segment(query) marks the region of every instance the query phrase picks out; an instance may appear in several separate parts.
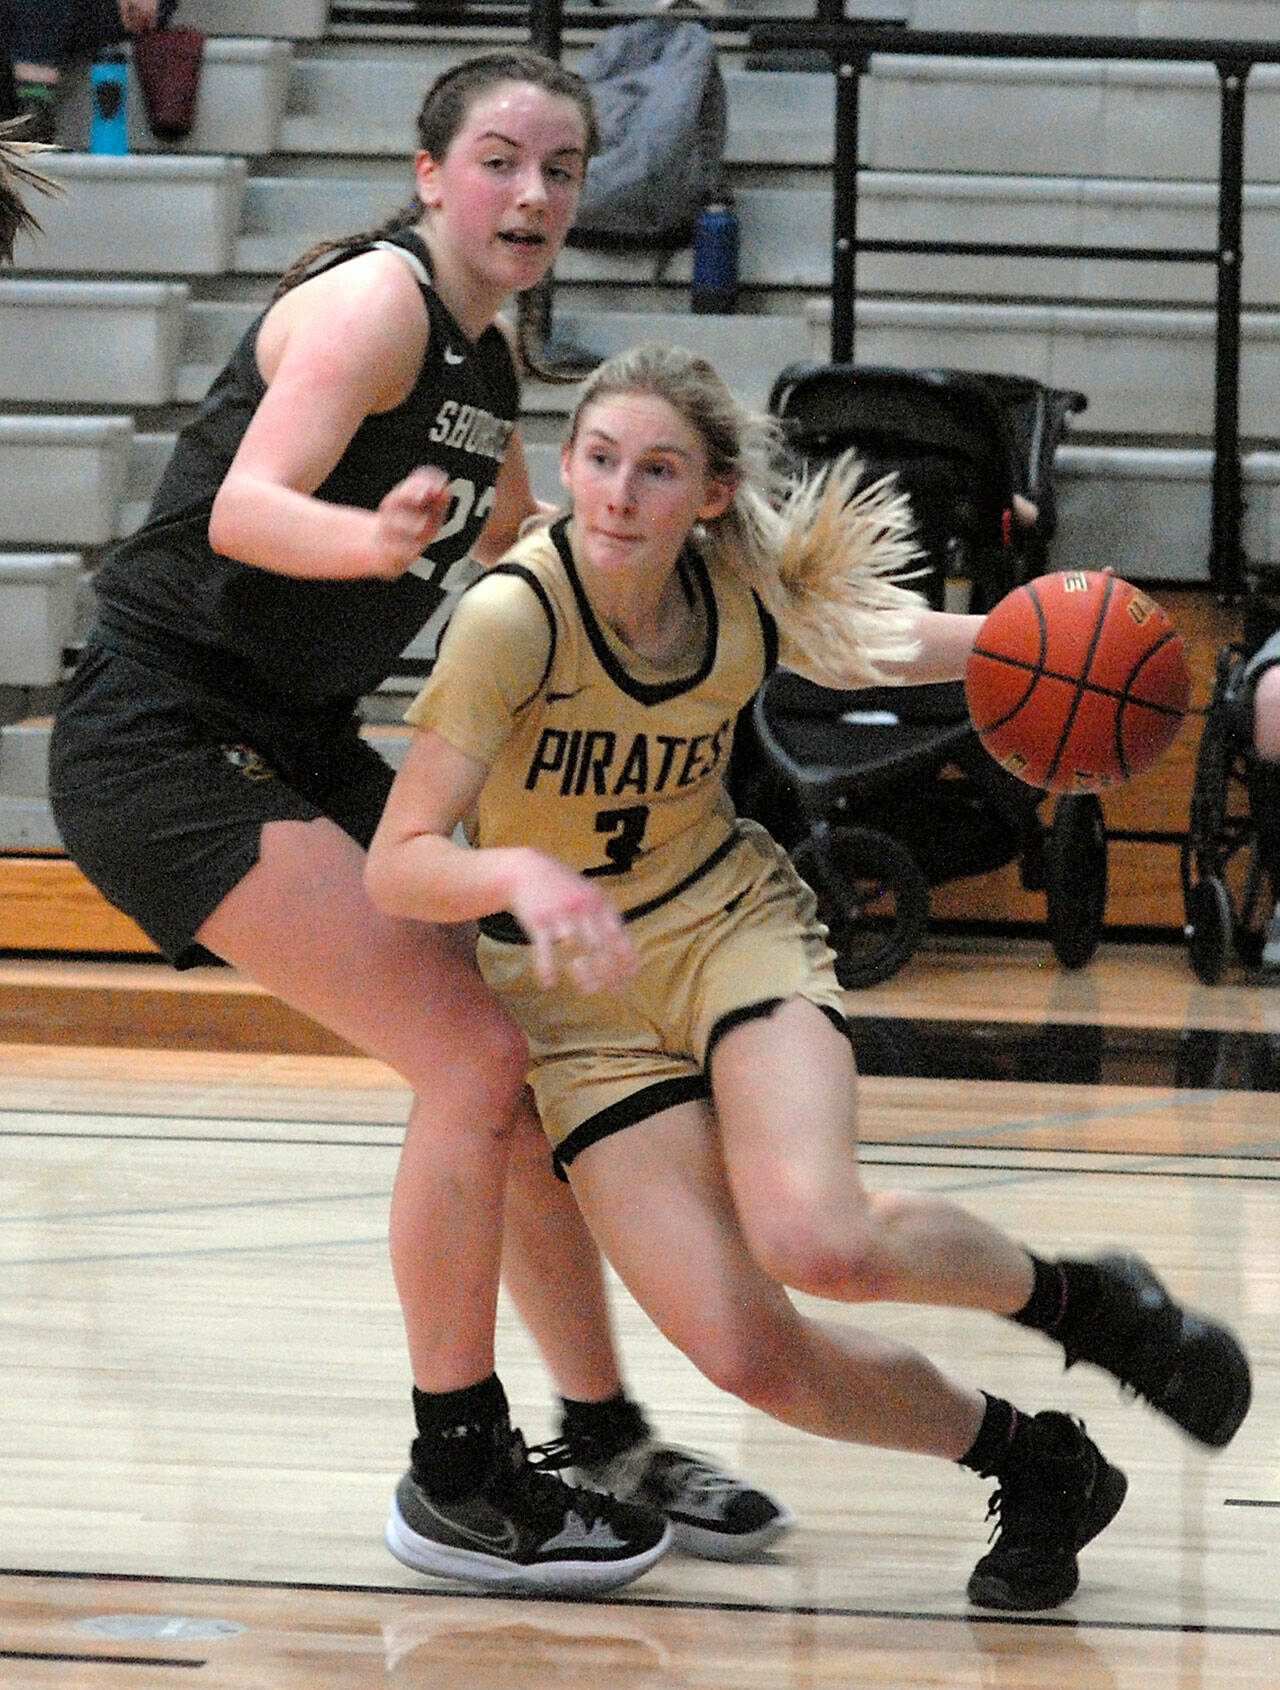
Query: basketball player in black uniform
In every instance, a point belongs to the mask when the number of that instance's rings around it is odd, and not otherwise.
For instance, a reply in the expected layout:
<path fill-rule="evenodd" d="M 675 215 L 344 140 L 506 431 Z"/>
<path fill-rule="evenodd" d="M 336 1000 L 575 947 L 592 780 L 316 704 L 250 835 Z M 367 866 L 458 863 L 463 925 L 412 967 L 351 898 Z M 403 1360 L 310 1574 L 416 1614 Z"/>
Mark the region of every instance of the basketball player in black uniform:
<path fill-rule="evenodd" d="M 812 895 L 763 828 L 735 817 L 723 783 L 736 719 L 775 656 L 822 685 L 959 678 L 980 619 L 930 611 L 883 575 L 907 556 L 903 500 L 875 486 L 859 492 L 847 461 L 816 487 L 779 487 L 767 421 L 744 415 L 705 360 L 657 345 L 612 358 L 588 380 L 561 457 L 570 516 L 523 538 L 504 564 L 468 591 L 445 633 L 435 672 L 408 714 L 419 730 L 402 766 L 368 858 L 373 897 L 402 917 L 480 920 L 480 970 L 529 1035 L 538 1112 L 598 1240 L 650 1318 L 713 1379 L 784 1422 L 825 1437 L 941 1456 L 998 1479 L 999 1539 L 970 1575 L 969 1599 L 984 1606 L 1033 1610 L 1066 1601 L 1078 1584 L 1077 1554 L 1120 1509 L 1127 1483 L 1072 1417 L 1052 1410 L 1032 1415 L 950 1378 L 906 1343 L 806 1316 L 785 1288 L 844 1302 L 887 1301 L 989 1310 L 1056 1337 L 1068 1360 L 1099 1364 L 1207 1446 L 1232 1438 L 1250 1406 L 1249 1362 L 1228 1329 L 1178 1308 L 1147 1264 L 1127 1255 L 1050 1262 L 931 1192 L 864 1190 L 856 1152 L 856 1075 L 837 982 Z"/>
<path fill-rule="evenodd" d="M 635 1577 L 667 1549 L 673 1530 L 700 1554 L 736 1554 L 782 1529 L 788 1516 L 773 1500 L 688 1454 L 657 1443 L 618 1379 L 599 1260 L 566 1193 L 521 1142 L 540 1143 L 524 1090 L 526 1044 L 477 978 L 473 933 L 388 920 L 370 905 L 362 885 L 364 854 L 390 785 L 390 769 L 359 735 L 355 708 L 440 604 L 450 570 L 495 560 L 535 508 L 515 426 L 519 383 L 499 307 L 545 275 L 571 222 L 596 129 L 583 82 L 538 55 L 503 51 L 469 60 L 436 80 L 420 112 L 415 202 L 381 231 L 312 254 L 289 273 L 182 433 L 144 526 L 107 556 L 95 579 L 98 619 L 57 714 L 49 769 L 53 808 L 68 853 L 178 968 L 215 954 L 398 1071 L 416 1093 L 391 1201 L 391 1255 L 412 1361 L 417 1435 L 390 1548 L 413 1567 L 514 1589 L 595 1590 Z M 585 1467 L 639 1449 L 653 1479 L 641 1504 L 627 1505 L 566 1485 L 545 1458 L 530 1465 L 494 1370 L 493 1333 L 506 1201 L 508 1283 L 561 1385 L 568 1455 Z"/>

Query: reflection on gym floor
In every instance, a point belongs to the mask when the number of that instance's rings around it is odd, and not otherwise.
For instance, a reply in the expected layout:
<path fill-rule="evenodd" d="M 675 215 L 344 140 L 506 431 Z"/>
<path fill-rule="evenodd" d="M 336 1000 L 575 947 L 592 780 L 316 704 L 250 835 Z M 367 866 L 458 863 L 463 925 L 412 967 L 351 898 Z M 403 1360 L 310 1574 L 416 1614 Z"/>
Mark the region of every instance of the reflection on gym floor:
<path fill-rule="evenodd" d="M 936 1021 L 856 1016 L 852 1022 L 859 1070 L 867 1076 L 1152 1086 L 1198 1089 L 1280 1092 L 1280 1033 L 1198 1028 L 1130 1028 L 1098 1025 Z"/>

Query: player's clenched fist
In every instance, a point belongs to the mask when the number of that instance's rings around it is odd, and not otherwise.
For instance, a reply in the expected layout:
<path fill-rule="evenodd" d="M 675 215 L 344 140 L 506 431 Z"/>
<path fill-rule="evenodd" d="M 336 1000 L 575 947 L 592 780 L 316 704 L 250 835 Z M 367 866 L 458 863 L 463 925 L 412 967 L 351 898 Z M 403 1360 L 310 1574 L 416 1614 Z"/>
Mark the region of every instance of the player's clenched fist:
<path fill-rule="evenodd" d="M 549 989 L 566 976 L 583 995 L 615 991 L 637 970 L 638 958 L 617 909 L 585 878 L 539 852 L 526 853 L 527 872 L 511 902 L 511 908 L 533 947 L 534 971 L 542 987 Z"/>
<path fill-rule="evenodd" d="M 434 537 L 444 520 L 450 503 L 448 478 L 443 470 L 433 467 L 417 468 L 388 492 L 377 507 L 374 544 L 375 574 L 395 579 L 409 567 Z"/>

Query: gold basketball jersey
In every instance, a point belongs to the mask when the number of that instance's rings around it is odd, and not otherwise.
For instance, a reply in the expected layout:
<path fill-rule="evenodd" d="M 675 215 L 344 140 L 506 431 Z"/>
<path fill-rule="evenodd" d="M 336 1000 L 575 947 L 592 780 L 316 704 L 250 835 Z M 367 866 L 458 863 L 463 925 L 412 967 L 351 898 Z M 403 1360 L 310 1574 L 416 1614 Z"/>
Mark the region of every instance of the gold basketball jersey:
<path fill-rule="evenodd" d="M 698 549 L 688 546 L 679 563 L 681 579 L 701 628 L 700 646 L 676 673 L 656 668 L 628 648 L 596 617 L 573 563 L 570 521 L 563 519 L 522 539 L 505 562 L 467 591 L 445 633 L 435 671 L 406 716 L 417 726 L 427 726 L 490 769 L 469 833 L 481 846 L 533 845 L 599 882 L 620 909 L 631 916 L 662 902 L 727 848 L 734 812 L 723 784 L 738 712 L 757 689 L 774 657 L 773 627 L 748 585 L 726 571 L 712 571 Z"/>

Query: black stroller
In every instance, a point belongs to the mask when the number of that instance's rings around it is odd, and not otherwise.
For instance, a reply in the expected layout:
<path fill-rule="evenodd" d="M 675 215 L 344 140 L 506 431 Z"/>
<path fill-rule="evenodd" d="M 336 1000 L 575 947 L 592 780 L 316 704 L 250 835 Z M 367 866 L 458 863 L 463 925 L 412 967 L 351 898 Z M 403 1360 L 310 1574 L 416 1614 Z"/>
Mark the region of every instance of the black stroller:
<path fill-rule="evenodd" d="M 1256 756 L 1252 742 L 1251 700 L 1243 683 L 1248 660 L 1280 625 L 1280 611 L 1254 586 L 1244 601 L 1241 639 L 1219 648 L 1213 691 L 1206 711 L 1197 755 L 1188 827 L 1180 856 L 1186 937 L 1192 969 L 1202 984 L 1218 984 L 1233 954 L 1247 967 L 1256 968 L 1262 956 L 1266 924 L 1280 891 L 1280 820 L 1269 829 L 1259 829 L 1258 815 L 1280 816 L 1280 770 Z"/>
<path fill-rule="evenodd" d="M 1049 825 L 1038 815 L 1045 796 L 1008 774 L 984 751 L 969 720 L 960 683 L 832 691 L 781 669 L 769 678 L 743 719 L 731 780 L 738 808 L 769 826 L 817 895 L 844 986 L 863 987 L 890 977 L 914 955 L 929 917 L 931 887 L 1018 861 L 1023 887 L 1046 893 L 1048 935 L 1057 959 L 1070 969 L 1087 963 L 1100 940 L 1106 899 L 1107 845 L 1101 805 L 1093 794 L 1058 798 Z M 873 475 L 893 470 L 910 498 L 928 575 L 914 584 L 941 608 L 949 581 L 966 583 L 969 610 L 984 612 L 1016 585 L 1045 571 L 1054 518 L 1050 465 L 1067 419 L 1087 403 L 1080 393 L 1048 389 L 1030 378 L 938 369 L 904 370 L 867 366 L 791 365 L 777 379 L 770 400 L 798 466 L 811 467 L 854 447 Z"/>

